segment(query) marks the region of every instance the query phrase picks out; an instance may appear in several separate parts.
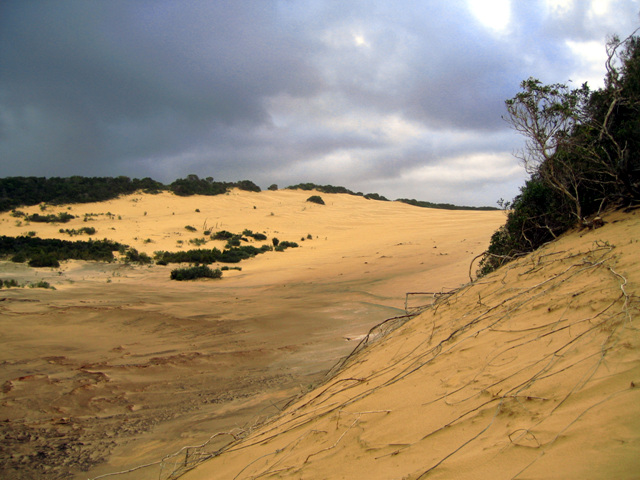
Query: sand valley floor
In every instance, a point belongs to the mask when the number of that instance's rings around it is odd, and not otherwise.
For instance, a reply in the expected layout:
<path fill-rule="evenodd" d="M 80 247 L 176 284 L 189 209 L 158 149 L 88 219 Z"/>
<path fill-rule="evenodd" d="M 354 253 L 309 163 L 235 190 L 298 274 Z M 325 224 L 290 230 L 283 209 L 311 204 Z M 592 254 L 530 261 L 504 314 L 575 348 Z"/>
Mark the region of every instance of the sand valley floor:
<path fill-rule="evenodd" d="M 0 278 L 23 282 L 47 280 L 56 290 L 33 288 L 0 289 L 0 372 L 1 376 L 0 413 L 1 430 L 0 475 L 4 478 L 92 478 L 149 463 L 155 464 L 118 478 L 158 479 L 161 458 L 186 446 L 201 444 L 218 432 L 230 433 L 213 438 L 209 448 L 219 448 L 275 414 L 290 400 L 311 390 L 339 360 L 350 353 L 370 328 L 386 319 L 405 314 L 405 292 L 445 292 L 469 282 L 469 262 L 486 248 L 491 234 L 504 220 L 503 212 L 450 211 L 419 208 L 395 202 L 381 202 L 348 195 L 323 195 L 326 206 L 305 202 L 311 193 L 287 190 L 253 193 L 236 191 L 216 197 L 178 197 L 170 194 L 134 195 L 103 203 L 48 207 L 46 213 L 68 212 L 78 217 L 67 224 L 27 224 L 7 213 L 0 215 L 1 234 L 15 236 L 33 233 L 39 237 L 73 239 L 59 228 L 95 227 L 95 239 L 107 238 L 130 245 L 142 252 L 188 250 L 209 230 L 239 233 L 246 229 L 300 244 L 299 248 L 263 254 L 240 263 L 241 271 L 228 270 L 220 280 L 170 281 L 170 266 L 69 261 L 54 269 L 36 269 L 6 261 L 0 262 Z M 413 296 L 413 304 L 430 303 L 430 297 Z M 223 242 L 209 240 L 202 248 L 224 247 Z M 39 207 L 27 207 L 25 213 L 41 212 Z"/>

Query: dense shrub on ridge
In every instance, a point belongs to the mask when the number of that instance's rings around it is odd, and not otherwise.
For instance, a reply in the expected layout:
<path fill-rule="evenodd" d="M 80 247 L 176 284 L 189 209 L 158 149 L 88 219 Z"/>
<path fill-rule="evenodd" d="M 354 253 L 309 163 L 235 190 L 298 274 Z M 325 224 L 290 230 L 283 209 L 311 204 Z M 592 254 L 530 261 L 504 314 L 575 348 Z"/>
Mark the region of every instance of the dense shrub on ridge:
<path fill-rule="evenodd" d="M 52 177 L 12 177 L 0 178 L 0 211 L 7 211 L 22 205 L 36 205 L 43 202 L 57 205 L 61 204 L 98 202 L 112 199 L 124 194 L 129 194 L 142 190 L 146 193 L 156 193 L 164 189 L 164 185 L 149 178 L 139 179 L 131 179 L 125 176 L 113 177 L 89 177 L 74 176 L 66 178 Z"/>
<path fill-rule="evenodd" d="M 210 196 L 224 194 L 231 188 L 238 188 L 247 191 L 260 192 L 261 188 L 251 181 L 247 180 L 243 180 L 236 182 L 217 182 L 211 176 L 204 179 L 199 178 L 197 175 L 192 174 L 183 179 L 177 179 L 169 185 L 169 190 L 179 196 L 202 195 L 208 195 Z"/>

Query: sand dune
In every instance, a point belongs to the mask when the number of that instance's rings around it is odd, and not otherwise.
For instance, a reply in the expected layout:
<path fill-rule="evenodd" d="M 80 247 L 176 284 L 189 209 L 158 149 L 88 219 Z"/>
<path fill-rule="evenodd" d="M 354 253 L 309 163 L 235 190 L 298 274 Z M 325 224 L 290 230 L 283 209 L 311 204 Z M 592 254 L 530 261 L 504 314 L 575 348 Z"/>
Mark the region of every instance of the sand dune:
<path fill-rule="evenodd" d="M 523 479 L 633 479 L 640 473 L 640 377 L 638 311 L 640 218 L 636 213 L 608 215 L 605 226 L 596 230 L 575 232 L 438 301 L 436 305 L 355 353 L 330 380 L 302 397 L 266 425 L 184 475 L 183 480 L 238 478 Z M 211 453 L 207 447 L 186 452 L 165 462 L 177 471 L 189 468 Z"/>
<path fill-rule="evenodd" d="M 257 423 L 277 413 L 288 400 L 311 389 L 339 359 L 348 354 L 371 327 L 388 318 L 404 314 L 405 291 L 447 291 L 468 281 L 469 261 L 486 247 L 491 233 L 505 220 L 502 212 L 434 211 L 393 202 L 380 202 L 352 196 L 321 194 L 326 206 L 304 202 L 313 192 L 285 191 L 255 193 L 235 191 L 219 197 L 177 197 L 169 194 L 129 196 L 103 203 L 48 207 L 45 213 L 68 212 L 78 217 L 65 225 L 27 223 L 6 213 L 0 215 L 2 235 L 22 235 L 32 231 L 42 238 L 71 238 L 58 229 L 96 228 L 95 238 L 117 240 L 145 252 L 197 248 L 189 241 L 204 237 L 203 230 L 253 231 L 299 243 L 301 248 L 263 254 L 241 263 L 242 271 L 226 271 L 222 280 L 175 282 L 169 280 L 170 266 L 136 266 L 70 261 L 55 269 L 33 269 L 9 262 L 0 262 L 0 278 L 14 278 L 21 282 L 47 279 L 56 289 L 0 289 L 1 380 L 0 411 L 3 440 L 0 447 L 0 475 L 4 478 L 89 478 L 154 462 L 184 446 L 200 444 L 217 432 L 231 432 L 240 439 Z M 166 461 L 118 478 L 154 479 L 170 470 Z M 234 439 L 222 434 L 207 445 L 210 452 Z M 223 242 L 209 241 L 205 247 L 223 247 Z M 40 207 L 28 207 L 23 212 L 40 213 Z M 414 303 L 431 301 L 417 296 Z"/>

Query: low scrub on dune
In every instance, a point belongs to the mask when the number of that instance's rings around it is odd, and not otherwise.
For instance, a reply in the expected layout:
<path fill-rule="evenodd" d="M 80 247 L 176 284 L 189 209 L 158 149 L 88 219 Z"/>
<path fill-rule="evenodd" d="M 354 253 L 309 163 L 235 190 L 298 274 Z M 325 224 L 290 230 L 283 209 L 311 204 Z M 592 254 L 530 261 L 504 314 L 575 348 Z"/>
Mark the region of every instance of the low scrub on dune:
<path fill-rule="evenodd" d="M 65 212 L 62 212 L 56 215 L 53 214 L 43 215 L 36 213 L 31 215 L 27 215 L 24 217 L 26 221 L 41 223 L 66 223 L 75 218 L 75 216 Z"/>
<path fill-rule="evenodd" d="M 74 236 L 84 234 L 89 235 L 93 235 L 96 233 L 96 229 L 93 227 L 83 227 L 79 229 L 60 229 L 59 232 L 68 234 L 70 236 Z"/>
<path fill-rule="evenodd" d="M 72 241 L 55 239 L 44 239 L 26 236 L 16 237 L 0 236 L 0 257 L 9 257 L 15 262 L 33 261 L 33 266 L 52 266 L 53 260 L 60 261 L 72 259 L 81 260 L 93 260 L 110 262 L 115 260 L 113 253 L 126 247 L 118 243 L 107 240 Z"/>
<path fill-rule="evenodd" d="M 274 251 L 281 252 L 288 248 L 296 248 L 300 246 L 295 242 L 285 241 L 281 241 L 274 247 Z"/>
<path fill-rule="evenodd" d="M 31 288 L 39 288 L 55 290 L 55 287 L 51 286 L 51 284 L 45 280 L 41 280 L 37 282 L 30 282 L 23 285 L 19 284 L 16 279 L 8 279 L 6 280 L 0 279 L 0 289 L 5 288 L 22 288 L 26 287 Z"/>
<path fill-rule="evenodd" d="M 186 251 L 169 252 L 163 251 L 155 252 L 154 257 L 157 263 L 165 265 L 169 263 L 198 263 L 207 265 L 218 262 L 225 263 L 237 263 L 241 261 L 272 250 L 272 246 L 264 245 L 259 248 L 251 245 L 243 245 L 245 246 L 233 247 L 222 250 L 216 248 L 210 249 L 194 249 Z"/>
<path fill-rule="evenodd" d="M 199 266 L 196 266 L 171 270 L 170 279 L 179 281 L 192 280 L 200 278 L 222 278 L 222 271 L 219 269 L 212 270 L 210 267 L 203 265 Z"/>

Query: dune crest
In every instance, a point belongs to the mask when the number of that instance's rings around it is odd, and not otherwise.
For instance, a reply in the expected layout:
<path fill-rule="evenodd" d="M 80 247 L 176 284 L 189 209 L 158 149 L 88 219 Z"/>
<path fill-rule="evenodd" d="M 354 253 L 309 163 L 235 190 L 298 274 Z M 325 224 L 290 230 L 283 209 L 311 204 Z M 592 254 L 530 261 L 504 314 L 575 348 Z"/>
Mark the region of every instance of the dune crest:
<path fill-rule="evenodd" d="M 496 479 L 637 478 L 640 467 L 640 362 L 639 307 L 640 265 L 637 258 L 640 223 L 638 212 L 610 214 L 602 228 L 571 233 L 437 302 L 434 306 L 352 356 L 335 376 L 288 407 L 278 417 L 184 475 L 183 480 L 235 478 L 375 478 Z M 187 470 L 212 452 L 194 450 L 180 458 Z"/>

